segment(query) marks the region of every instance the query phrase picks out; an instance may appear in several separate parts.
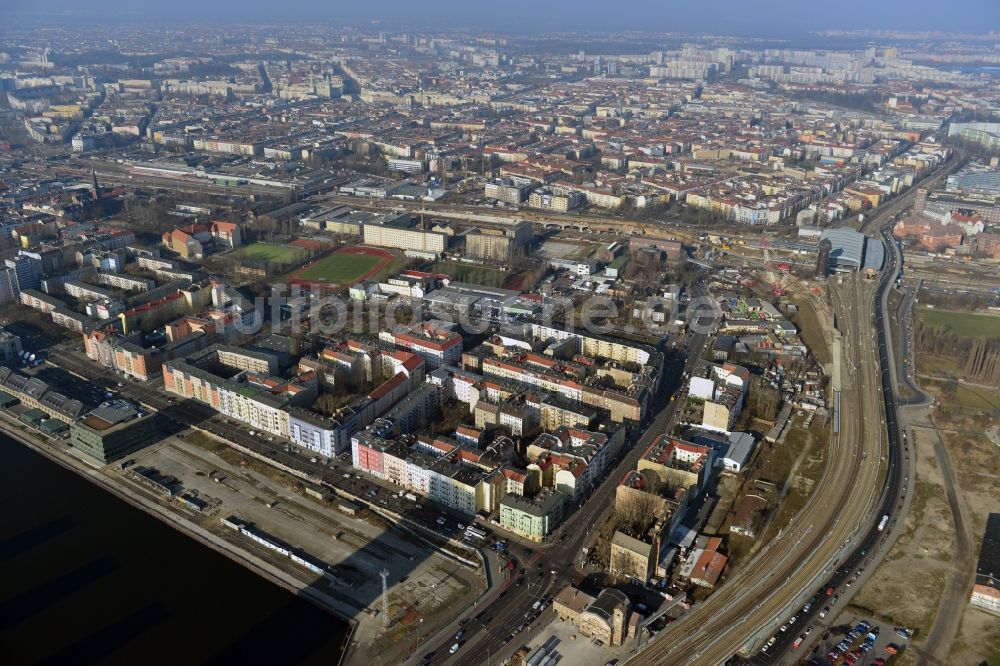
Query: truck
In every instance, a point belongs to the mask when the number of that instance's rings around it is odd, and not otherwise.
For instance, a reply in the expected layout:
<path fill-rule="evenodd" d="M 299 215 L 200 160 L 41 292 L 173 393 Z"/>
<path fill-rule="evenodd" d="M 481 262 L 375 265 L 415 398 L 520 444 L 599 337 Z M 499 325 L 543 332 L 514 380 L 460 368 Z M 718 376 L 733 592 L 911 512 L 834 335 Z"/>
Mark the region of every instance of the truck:
<path fill-rule="evenodd" d="M 883 531 L 889 520 L 889 517 L 886 513 L 881 519 L 878 525 L 878 531 Z"/>
<path fill-rule="evenodd" d="M 418 498 L 415 494 L 411 492 L 408 492 L 403 496 L 407 499 L 411 501 L 416 502 Z"/>

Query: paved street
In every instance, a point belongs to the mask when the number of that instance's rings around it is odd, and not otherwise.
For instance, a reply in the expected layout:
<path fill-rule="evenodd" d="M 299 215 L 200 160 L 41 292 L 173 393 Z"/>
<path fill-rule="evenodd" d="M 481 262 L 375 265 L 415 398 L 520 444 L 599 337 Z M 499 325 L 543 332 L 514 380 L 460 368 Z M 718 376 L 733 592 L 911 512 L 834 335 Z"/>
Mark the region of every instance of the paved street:
<path fill-rule="evenodd" d="M 675 418 L 678 402 L 669 400 L 669 396 L 676 390 L 683 372 L 692 370 L 700 357 L 707 339 L 704 334 L 693 334 L 687 344 L 685 360 L 674 359 L 665 369 L 660 391 L 654 405 L 655 413 L 637 441 L 633 439 L 631 447 L 614 471 L 610 472 L 584 505 L 566 520 L 544 545 L 519 562 L 524 568 L 523 575 L 519 573 L 481 600 L 476 616 L 464 626 L 460 650 L 453 656 L 447 652 L 455 642 L 452 634 L 420 652 L 417 657 L 431 654 L 430 664 L 482 664 L 484 659 L 494 660 L 506 655 L 525 641 L 518 628 L 529 632 L 527 613 L 540 597 L 553 595 L 575 579 L 579 552 L 590 541 L 592 528 L 601 524 L 613 507 L 612 497 L 623 472 L 634 468 L 646 447 L 658 436 L 669 429 Z M 456 622 L 453 626 L 456 634 L 459 626 Z"/>

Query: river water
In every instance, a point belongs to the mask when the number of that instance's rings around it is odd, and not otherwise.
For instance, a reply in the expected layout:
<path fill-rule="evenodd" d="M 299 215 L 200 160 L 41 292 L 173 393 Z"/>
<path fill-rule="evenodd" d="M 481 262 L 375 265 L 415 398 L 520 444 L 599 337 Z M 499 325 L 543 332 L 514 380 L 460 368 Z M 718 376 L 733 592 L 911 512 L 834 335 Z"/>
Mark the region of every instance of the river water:
<path fill-rule="evenodd" d="M 347 624 L 267 580 L 0 433 L 0 661 L 6 664 L 257 664 L 336 664 Z"/>

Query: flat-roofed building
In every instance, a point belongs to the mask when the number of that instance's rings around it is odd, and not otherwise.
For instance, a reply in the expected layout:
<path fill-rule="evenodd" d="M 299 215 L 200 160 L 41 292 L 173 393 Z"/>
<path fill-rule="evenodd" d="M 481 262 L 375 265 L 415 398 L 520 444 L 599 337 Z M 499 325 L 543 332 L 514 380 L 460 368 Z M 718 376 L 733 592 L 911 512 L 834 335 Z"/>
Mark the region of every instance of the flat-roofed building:
<path fill-rule="evenodd" d="M 4 361 L 8 361 L 20 355 L 23 351 L 20 337 L 10 332 L 3 328 L 0 328 L 0 360 Z"/>
<path fill-rule="evenodd" d="M 389 218 L 369 221 L 363 225 L 363 237 L 366 244 L 384 247 L 388 247 L 430 253 L 442 253 L 448 248 L 449 236 L 440 232 L 420 229 L 418 219 L 406 212 Z"/>
<path fill-rule="evenodd" d="M 20 301 L 22 304 L 45 313 L 50 313 L 57 309 L 64 306 L 63 302 L 59 299 L 55 297 L 33 289 L 29 289 L 20 291 Z"/>
<path fill-rule="evenodd" d="M 104 404 L 70 424 L 72 446 L 103 465 L 124 457 L 158 440 L 163 436 L 162 424 L 157 413 L 146 413 L 134 405 L 121 399 Z"/>
<path fill-rule="evenodd" d="M 524 202 L 527 198 L 531 188 L 528 185 L 520 184 L 509 178 L 505 178 L 498 181 L 487 182 L 484 187 L 484 196 L 490 199 L 494 199 L 508 204 L 517 205 Z"/>

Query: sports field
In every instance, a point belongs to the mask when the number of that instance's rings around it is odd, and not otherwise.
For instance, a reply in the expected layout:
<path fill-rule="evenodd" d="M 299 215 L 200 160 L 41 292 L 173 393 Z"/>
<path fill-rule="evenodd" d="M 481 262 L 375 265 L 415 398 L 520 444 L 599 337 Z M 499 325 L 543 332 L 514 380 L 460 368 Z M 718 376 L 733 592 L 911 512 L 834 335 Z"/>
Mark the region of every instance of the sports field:
<path fill-rule="evenodd" d="M 245 247 L 235 250 L 230 256 L 251 261 L 276 263 L 287 265 L 302 261 L 306 256 L 306 251 L 301 248 L 262 242 L 257 242 Z"/>
<path fill-rule="evenodd" d="M 292 276 L 292 282 L 304 285 L 349 285 L 370 277 L 392 261 L 393 255 L 387 251 L 373 248 L 348 247 L 317 260 L 307 265 Z"/>
<path fill-rule="evenodd" d="M 963 337 L 975 337 L 1000 338 L 1000 316 L 987 314 L 980 314 L 924 308 L 918 308 L 918 316 L 924 325 L 943 331 L 947 330 Z"/>

